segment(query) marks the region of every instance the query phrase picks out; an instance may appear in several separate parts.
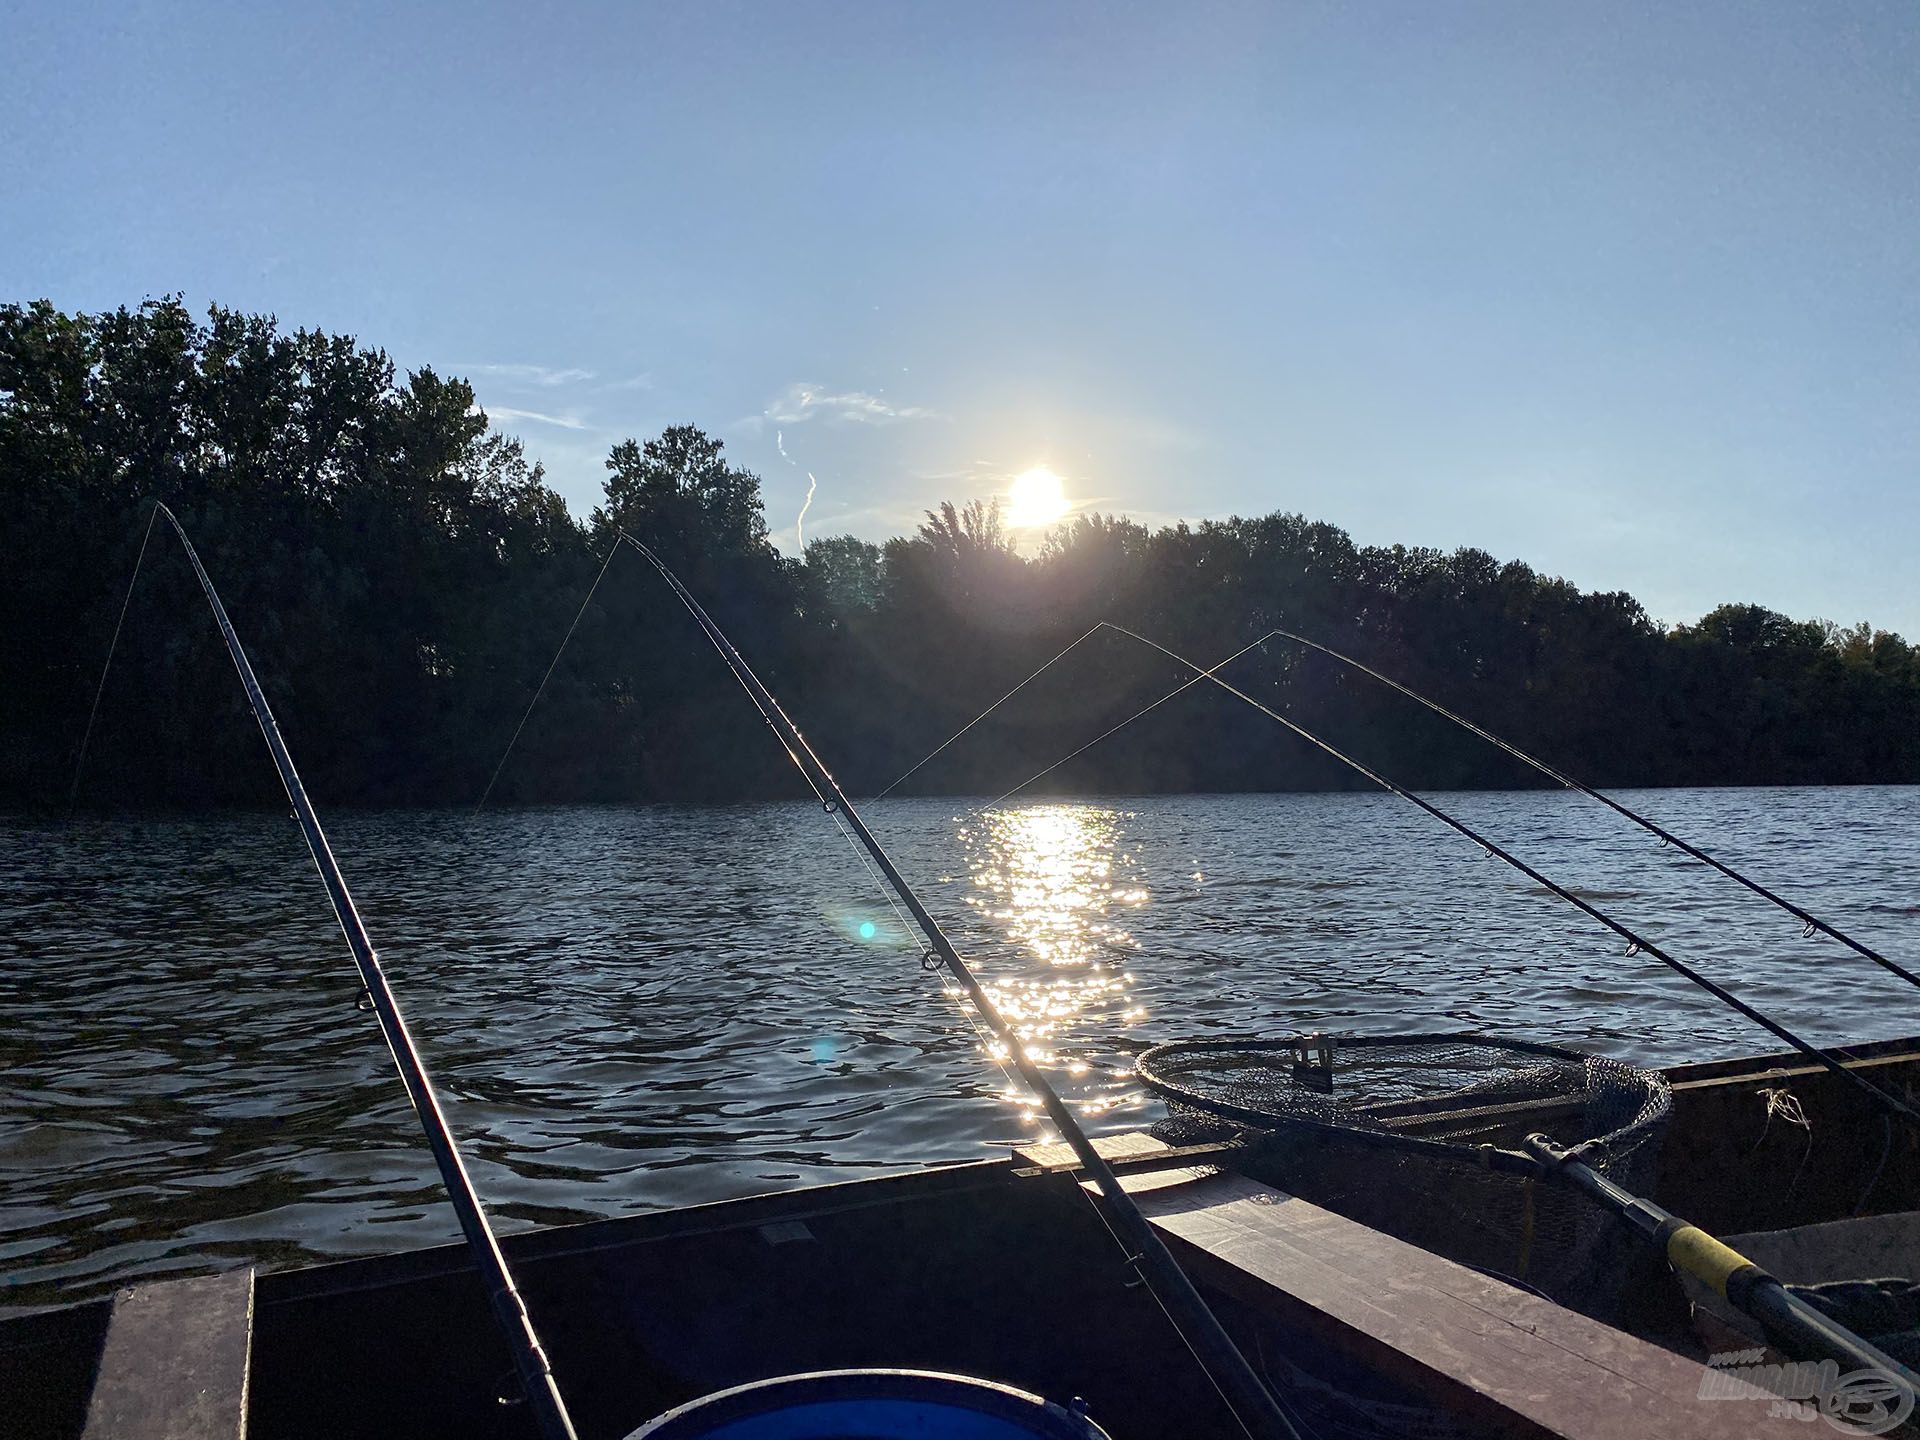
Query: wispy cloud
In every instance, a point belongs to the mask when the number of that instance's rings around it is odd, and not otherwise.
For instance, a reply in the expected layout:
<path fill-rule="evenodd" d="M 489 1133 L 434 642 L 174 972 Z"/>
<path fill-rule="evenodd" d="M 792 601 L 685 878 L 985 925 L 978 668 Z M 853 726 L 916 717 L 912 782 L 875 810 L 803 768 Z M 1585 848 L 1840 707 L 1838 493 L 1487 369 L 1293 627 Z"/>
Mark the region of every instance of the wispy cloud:
<path fill-rule="evenodd" d="M 516 408 L 497 406 L 479 406 L 489 419 L 496 422 L 530 422 L 569 430 L 582 431 L 588 429 L 587 422 L 575 415 L 556 415 Z"/>
<path fill-rule="evenodd" d="M 911 472 L 913 478 L 919 481 L 934 484 L 960 484 L 1004 487 L 1024 466 L 1011 468 L 1003 462 L 984 459 L 973 459 L 960 466 L 941 469 L 922 469 Z"/>
<path fill-rule="evenodd" d="M 654 388 L 654 380 L 651 372 L 641 372 L 624 379 L 608 382 L 599 388 L 608 391 L 650 390 Z"/>
<path fill-rule="evenodd" d="M 495 363 L 464 367 L 474 375 L 544 388 L 551 388 L 588 381 L 595 378 L 596 372 L 580 368 L 561 368 L 523 363 Z"/>
<path fill-rule="evenodd" d="M 865 425 L 887 425 L 915 420 L 944 418 L 936 411 L 925 407 L 896 405 L 880 396 L 860 391 L 835 392 L 813 384 L 795 382 L 770 403 L 762 414 L 764 420 L 783 425 L 801 424 L 816 418 Z"/>

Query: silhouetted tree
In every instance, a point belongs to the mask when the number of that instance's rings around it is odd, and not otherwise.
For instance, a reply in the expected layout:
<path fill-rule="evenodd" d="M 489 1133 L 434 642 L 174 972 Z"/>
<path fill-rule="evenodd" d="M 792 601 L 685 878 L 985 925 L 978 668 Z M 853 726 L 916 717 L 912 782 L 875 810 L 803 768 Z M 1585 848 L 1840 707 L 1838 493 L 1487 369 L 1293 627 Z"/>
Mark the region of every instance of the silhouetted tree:
<path fill-rule="evenodd" d="M 602 504 L 579 525 L 516 441 L 492 432 L 467 383 L 426 368 L 401 376 L 379 349 L 214 306 L 198 323 L 175 298 L 98 314 L 65 314 L 44 301 L 0 310 L 0 803 L 56 803 L 63 795 L 100 661 L 153 498 L 177 509 L 217 579 L 316 791 L 327 802 L 411 803 L 475 798 L 608 554 L 617 525 L 654 547 L 706 603 L 854 788 L 883 785 L 1101 619 L 1126 625 L 1209 664 L 1281 627 L 1349 651 L 1587 779 L 1603 784 L 1920 781 L 1920 654 L 1898 635 L 1731 604 L 1665 632 L 1625 593 L 1594 594 L 1481 551 L 1357 545 L 1339 528 L 1286 513 L 1150 530 L 1130 520 L 1082 514 L 1022 556 L 991 499 L 936 505 L 914 534 L 878 545 L 849 536 L 815 539 L 796 562 L 769 544 L 758 477 L 727 462 L 722 442 L 687 424 L 612 447 Z M 614 556 L 495 793 L 502 800 L 733 799 L 794 793 L 794 779 L 730 679 L 644 561 Z M 97 800 L 194 804 L 273 802 L 276 785 L 185 565 L 163 534 L 148 557 L 103 705 L 87 795 Z M 1174 689 L 1188 674 L 1148 648 L 1101 631 L 916 776 L 907 789 L 999 793 Z M 1302 788 L 1356 784 L 1352 776 L 1212 686 L 1190 689 L 1047 778 L 1055 791 Z M 1403 699 L 1275 638 L 1234 662 L 1232 682 L 1406 782 L 1427 787 L 1535 784 L 1538 778 Z"/>

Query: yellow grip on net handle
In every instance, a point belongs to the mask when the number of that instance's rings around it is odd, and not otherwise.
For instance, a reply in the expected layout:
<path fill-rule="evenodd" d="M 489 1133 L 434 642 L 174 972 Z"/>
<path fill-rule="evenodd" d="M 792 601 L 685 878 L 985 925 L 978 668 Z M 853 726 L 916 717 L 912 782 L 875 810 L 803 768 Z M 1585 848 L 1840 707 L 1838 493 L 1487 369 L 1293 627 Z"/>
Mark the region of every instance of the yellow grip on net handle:
<path fill-rule="evenodd" d="M 1616 1215 L 1647 1242 L 1660 1249 L 1674 1268 L 1699 1279 L 1760 1325 L 1768 1340 L 1784 1353 L 1799 1360 L 1833 1359 L 1847 1370 L 1877 1369 L 1920 1392 L 1920 1376 L 1787 1289 L 1777 1278 L 1723 1242 L 1650 1201 L 1627 1192 L 1540 1133 L 1526 1138 L 1525 1149 L 1541 1163 L 1546 1176 L 1573 1185 Z"/>

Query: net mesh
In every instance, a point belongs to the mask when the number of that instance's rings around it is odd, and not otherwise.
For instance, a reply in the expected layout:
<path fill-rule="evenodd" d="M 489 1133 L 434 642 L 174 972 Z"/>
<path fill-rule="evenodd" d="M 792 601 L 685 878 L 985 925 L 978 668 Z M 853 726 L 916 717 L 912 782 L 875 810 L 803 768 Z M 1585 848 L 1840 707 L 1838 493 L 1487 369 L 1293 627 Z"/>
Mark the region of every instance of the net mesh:
<path fill-rule="evenodd" d="M 1156 1134 L 1173 1143 L 1190 1143 L 1251 1130 L 1265 1133 L 1241 1168 L 1262 1181 L 1423 1248 L 1546 1294 L 1558 1302 L 1617 1323 L 1663 1303 L 1672 1285 L 1606 1214 L 1570 1188 L 1541 1182 L 1521 1149 L 1526 1134 L 1542 1133 L 1633 1194 L 1652 1191 L 1671 1101 L 1670 1087 L 1658 1073 L 1561 1047 L 1479 1035 L 1431 1035 L 1192 1041 L 1154 1047 L 1138 1057 L 1141 1079 L 1169 1105 Z"/>

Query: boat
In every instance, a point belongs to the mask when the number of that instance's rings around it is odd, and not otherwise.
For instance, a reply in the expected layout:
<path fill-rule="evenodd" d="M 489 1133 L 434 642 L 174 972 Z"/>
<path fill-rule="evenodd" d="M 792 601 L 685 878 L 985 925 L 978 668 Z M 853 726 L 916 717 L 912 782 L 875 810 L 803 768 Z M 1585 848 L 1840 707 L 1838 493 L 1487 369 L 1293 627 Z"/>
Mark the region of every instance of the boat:
<path fill-rule="evenodd" d="M 999 1158 L 514 1234 L 501 1240 L 583 1437 L 623 1438 L 673 1408 L 720 1390 L 797 1373 L 858 1369 L 929 1371 L 982 1377 L 1084 1412 L 1119 1440 L 1235 1440 L 1241 1430 L 1107 1232 L 1101 1202 L 1066 1146 L 1026 1146 Z M 1098 1146 L 1239 1343 L 1319 1437 L 1554 1435 L 1571 1440 L 1810 1433 L 1791 1400 L 1719 1395 L 1712 1353 L 1752 1345 L 1662 1266 L 1635 1272 L 1631 1304 L 1606 1322 L 1476 1260 L 1472 1233 L 1417 1244 L 1280 1189 L 1258 1135 L 1179 1145 L 1143 1133 L 1102 1138 Z M 0 1321 L 0 1411 L 8 1440 L 436 1440 L 519 1440 L 535 1433 L 468 1247 L 449 1245 L 276 1272 L 238 1271 L 131 1286 L 111 1297 Z M 1829 1070 L 1790 1051 L 1667 1068 L 1673 1103 L 1650 1199 L 1719 1234 L 1796 1284 L 1862 1278 L 1920 1259 L 1920 1149 Z M 1920 1035 L 1830 1052 L 1892 1088 L 1920 1085 Z M 1553 1101 L 1466 1114 L 1476 1133 L 1497 1144 L 1556 1123 Z M 1434 1110 L 1417 1123 L 1459 1134 L 1463 1113 Z"/>
<path fill-rule="evenodd" d="M 1103 1440 L 1107 1437 L 1557 1436 L 1569 1440 L 1794 1433 L 1816 1415 L 1857 1433 L 1888 1434 L 1912 1416 L 1920 1375 L 1885 1348 L 1920 1333 L 1920 1285 L 1857 1271 L 1863 1252 L 1910 1265 L 1920 1038 L 1824 1052 L 1422 798 L 1348 761 L 1795 1048 L 1790 1052 L 1656 1073 L 1546 1042 L 1472 1034 L 1220 1038 L 1150 1047 L 1136 1061 L 1141 1080 L 1170 1104 L 1160 1132 L 1091 1138 L 805 738 L 699 602 L 643 542 L 622 533 L 680 599 L 812 787 L 925 937 L 921 960 L 982 1018 L 1062 1143 L 1021 1147 L 1001 1159 L 498 1238 L 484 1213 L 399 1008 L 253 669 L 199 557 L 171 511 L 156 503 L 185 548 L 265 739 L 467 1244 L 264 1275 L 247 1270 L 133 1286 L 107 1299 L 0 1322 L 0 1411 L 10 1436 L 126 1440 L 414 1436 L 764 1440 Z M 1676 844 L 1916 986 L 1915 974 L 1676 840 Z M 1791 1172 L 1764 1151 L 1797 1145 Z M 1739 1238 L 1760 1264 L 1701 1227 Z"/>

